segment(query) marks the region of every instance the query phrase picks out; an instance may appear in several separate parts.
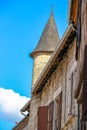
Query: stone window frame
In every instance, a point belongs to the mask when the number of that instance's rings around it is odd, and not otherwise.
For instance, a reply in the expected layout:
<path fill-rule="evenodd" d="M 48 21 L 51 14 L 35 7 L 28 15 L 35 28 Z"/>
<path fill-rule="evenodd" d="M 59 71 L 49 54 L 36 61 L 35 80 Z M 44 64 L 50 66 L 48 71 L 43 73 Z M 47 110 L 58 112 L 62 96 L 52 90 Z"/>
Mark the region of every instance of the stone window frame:
<path fill-rule="evenodd" d="M 60 87 L 60 90 L 56 92 L 60 92 L 56 95 L 56 97 L 54 98 L 54 112 L 53 112 L 53 130 L 58 129 L 56 128 L 57 110 L 58 108 L 57 108 L 58 107 L 57 105 L 58 105 L 58 103 L 59 101 L 58 100 L 59 100 L 59 96 L 62 96 L 62 92 Z M 61 121 L 62 121 L 62 109 L 61 109 Z M 62 102 L 61 102 L 61 105 L 62 105 Z M 62 98 L 62 97 L 61 98 Z M 61 99 L 62 100 L 62 99 Z"/>
<path fill-rule="evenodd" d="M 74 115 L 75 113 L 75 109 L 74 96 L 75 87 L 77 75 L 77 62 L 75 61 L 72 65 L 72 66 L 68 75 L 69 75 L 67 81 L 68 79 L 67 84 L 67 92 L 68 92 L 66 96 L 67 96 L 66 100 L 67 99 L 68 106 L 69 108 L 68 109 L 68 113 L 67 111 L 68 116 Z M 72 82 L 72 80 L 73 80 L 73 81 Z"/>

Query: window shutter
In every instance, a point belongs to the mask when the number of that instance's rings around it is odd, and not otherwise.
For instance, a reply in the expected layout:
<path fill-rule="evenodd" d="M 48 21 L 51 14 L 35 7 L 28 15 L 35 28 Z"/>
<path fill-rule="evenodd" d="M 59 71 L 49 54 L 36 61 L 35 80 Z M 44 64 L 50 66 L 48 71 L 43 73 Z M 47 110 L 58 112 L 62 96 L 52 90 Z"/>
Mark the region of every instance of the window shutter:
<path fill-rule="evenodd" d="M 83 90 L 82 103 L 82 119 L 83 121 L 87 121 L 87 44 L 85 47 L 84 61 L 84 65 L 83 68 L 84 66 L 83 71 Z"/>
<path fill-rule="evenodd" d="M 58 111 L 57 112 L 58 122 L 57 126 L 57 130 L 60 130 L 61 128 L 61 118 L 62 106 L 62 93 L 61 93 L 58 100 L 58 110 L 57 108 Z"/>
<path fill-rule="evenodd" d="M 48 106 L 42 106 L 44 107 L 39 107 L 38 112 L 38 130 L 47 130 L 48 118 Z"/>
<path fill-rule="evenodd" d="M 48 107 L 48 129 L 46 130 L 53 130 L 53 112 L 54 102 L 51 102 L 49 106 Z"/>

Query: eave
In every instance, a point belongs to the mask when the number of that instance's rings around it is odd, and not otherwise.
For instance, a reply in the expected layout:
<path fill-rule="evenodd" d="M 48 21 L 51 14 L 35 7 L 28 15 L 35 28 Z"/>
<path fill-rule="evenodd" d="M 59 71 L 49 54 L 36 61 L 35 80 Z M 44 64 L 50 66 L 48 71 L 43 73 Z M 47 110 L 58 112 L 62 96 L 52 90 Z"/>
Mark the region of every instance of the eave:
<path fill-rule="evenodd" d="M 35 51 L 37 52 L 32 52 L 30 55 L 32 58 L 38 54 L 42 53 L 41 54 L 43 53 L 44 54 L 52 54 L 54 52 L 52 51 Z"/>
<path fill-rule="evenodd" d="M 69 47 L 69 46 L 72 42 L 76 35 L 75 29 L 74 28 L 72 24 L 70 24 L 65 33 L 64 34 L 64 35 L 60 41 L 56 49 L 50 59 L 46 66 L 42 72 L 40 76 L 33 87 L 32 93 L 35 94 L 37 94 L 43 90 L 44 86 L 45 85 L 47 81 L 50 77 L 57 67 L 58 65 L 66 54 L 67 50 Z"/>
<path fill-rule="evenodd" d="M 32 100 L 29 100 L 21 109 L 20 111 L 23 112 L 27 111 L 28 109 L 29 111 L 30 105 L 30 101 Z"/>
<path fill-rule="evenodd" d="M 25 127 L 26 127 L 28 123 L 28 118 L 30 117 L 24 117 L 12 130 L 21 130 Z"/>

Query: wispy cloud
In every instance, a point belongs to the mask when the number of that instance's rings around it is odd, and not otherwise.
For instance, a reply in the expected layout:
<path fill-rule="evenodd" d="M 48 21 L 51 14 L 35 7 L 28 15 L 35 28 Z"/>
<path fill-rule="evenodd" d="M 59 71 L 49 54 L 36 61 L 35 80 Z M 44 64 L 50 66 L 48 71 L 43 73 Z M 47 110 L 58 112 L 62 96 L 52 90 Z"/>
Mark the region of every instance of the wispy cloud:
<path fill-rule="evenodd" d="M 22 96 L 18 93 L 15 93 L 13 90 L 9 89 L 0 88 L 0 118 L 2 118 L 14 121 L 20 120 L 22 117 L 21 113 L 20 115 L 20 110 L 25 104 L 25 103 L 30 99 L 24 96 Z"/>

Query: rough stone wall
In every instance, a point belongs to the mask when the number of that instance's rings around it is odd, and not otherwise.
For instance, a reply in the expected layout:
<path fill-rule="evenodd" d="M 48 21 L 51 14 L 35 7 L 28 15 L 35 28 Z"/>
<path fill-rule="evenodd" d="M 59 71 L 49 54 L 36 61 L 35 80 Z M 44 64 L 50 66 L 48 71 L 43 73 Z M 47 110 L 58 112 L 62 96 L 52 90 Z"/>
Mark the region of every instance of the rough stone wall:
<path fill-rule="evenodd" d="M 36 96 L 38 97 L 34 96 L 31 101 L 30 112 L 28 124 L 28 130 L 39 130 L 37 129 L 38 125 L 38 112 L 37 114 L 38 110 L 38 106 L 39 107 L 41 103 L 41 99 L 40 96 Z"/>
<path fill-rule="evenodd" d="M 47 63 L 51 55 L 52 54 L 44 54 L 38 53 L 38 55 L 36 55 L 36 57 L 34 59 L 33 74 L 32 85 L 33 86 L 40 75 L 42 71 Z"/>
<path fill-rule="evenodd" d="M 77 108 L 76 109 L 77 103 L 76 105 L 75 98 L 73 104 L 75 104 L 74 107 L 73 115 L 69 114 L 68 109 L 69 105 L 68 101 L 69 97 L 69 90 L 70 92 L 69 85 L 69 79 L 70 75 L 74 69 L 73 68 L 74 65 L 76 61 L 75 62 L 75 58 L 76 46 L 75 45 L 76 41 L 74 41 L 74 43 L 69 50 L 67 56 L 61 63 L 56 70 L 51 76 L 47 83 L 46 83 L 41 96 L 40 95 L 40 99 L 38 96 L 38 101 L 35 97 L 35 99 L 32 99 L 31 106 L 31 110 L 29 122 L 29 129 L 32 130 L 37 130 L 37 116 L 38 108 L 41 104 L 41 106 L 47 105 L 57 97 L 62 90 L 62 123 L 61 121 L 62 130 L 76 130 L 77 125 L 76 121 L 75 112 Z M 82 0 L 82 10 L 81 27 L 82 25 L 81 32 L 81 42 L 79 54 L 77 65 L 75 81 L 75 83 L 77 79 L 77 84 L 79 80 L 79 76 L 81 72 L 83 66 L 84 54 L 84 47 L 86 43 L 87 45 L 87 8 L 86 6 L 87 0 Z M 50 54 L 49 56 L 45 55 L 41 56 L 37 56 L 35 60 L 34 66 L 33 79 L 33 84 L 35 83 L 42 70 L 45 66 L 50 57 Z M 39 65 L 40 68 L 38 68 L 38 63 Z M 75 85 L 74 88 L 75 90 Z"/>
<path fill-rule="evenodd" d="M 62 120 L 61 122 L 62 130 L 75 130 L 75 101 L 73 100 L 74 109 L 73 114 L 69 114 L 68 111 L 69 104 L 68 103 L 70 89 L 68 88 L 70 87 L 69 84 L 69 77 L 72 72 L 73 71 L 74 71 L 76 66 L 75 63 L 76 62 L 75 59 L 76 40 L 72 41 L 74 42 L 70 47 L 68 53 L 67 52 L 67 57 L 65 57 L 57 68 L 56 70 L 51 76 L 45 85 L 43 90 L 40 96 L 37 97 L 39 98 L 33 97 L 31 104 L 31 109 L 30 107 L 31 112 L 30 114 L 29 125 L 28 125 L 30 130 L 38 130 L 37 127 L 38 123 L 38 119 L 37 114 L 39 105 L 40 106 L 46 106 L 50 104 L 50 102 L 54 101 L 58 96 L 61 92 L 62 90 Z M 74 94 L 74 89 L 73 92 Z M 74 100 L 74 95 L 73 98 Z"/>
<path fill-rule="evenodd" d="M 65 60 L 65 63 L 63 63 L 62 68 L 63 68 L 62 71 L 63 76 L 62 77 L 62 96 L 63 94 L 62 101 L 62 125 L 61 123 L 62 127 L 62 130 L 64 129 L 65 130 L 70 130 L 75 129 L 75 103 L 74 94 L 76 79 L 77 75 L 76 77 L 77 73 L 76 71 L 77 65 L 75 59 L 75 45 L 76 41 L 75 40 L 73 46 L 71 46 L 67 54 L 67 56 Z M 71 80 L 71 75 L 72 73 L 76 75 L 72 76 L 74 77 L 73 92 L 72 94 L 73 96 L 73 109 L 71 114 L 70 112 L 70 101 L 69 103 L 71 92 L 70 84 Z"/>
<path fill-rule="evenodd" d="M 25 125 L 27 126 L 22 129 L 23 130 L 28 130 L 28 125 Z"/>
<path fill-rule="evenodd" d="M 75 46 L 76 41 L 74 41 L 74 43 L 70 48 L 69 53 L 68 51 L 67 56 L 58 67 L 56 70 L 52 75 L 45 86 L 45 88 L 43 90 L 41 97 L 41 106 L 49 105 L 49 103 L 53 101 L 57 98 L 61 91 L 62 91 L 62 121 L 61 126 L 62 124 L 62 129 L 69 130 L 75 129 L 75 119 L 74 115 L 75 115 L 74 110 L 73 110 L 73 114 L 70 114 L 68 111 L 68 109 L 69 105 L 67 100 L 69 99 L 69 95 L 70 91 L 69 87 L 69 82 L 70 74 L 74 71 L 76 67 L 75 62 L 76 64 L 75 57 Z M 74 89 L 73 91 L 73 100 L 74 98 Z M 74 105 L 75 107 L 75 99 L 73 103 Z M 76 108 L 72 108 L 74 109 Z"/>

